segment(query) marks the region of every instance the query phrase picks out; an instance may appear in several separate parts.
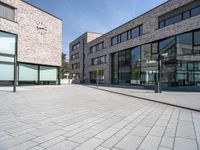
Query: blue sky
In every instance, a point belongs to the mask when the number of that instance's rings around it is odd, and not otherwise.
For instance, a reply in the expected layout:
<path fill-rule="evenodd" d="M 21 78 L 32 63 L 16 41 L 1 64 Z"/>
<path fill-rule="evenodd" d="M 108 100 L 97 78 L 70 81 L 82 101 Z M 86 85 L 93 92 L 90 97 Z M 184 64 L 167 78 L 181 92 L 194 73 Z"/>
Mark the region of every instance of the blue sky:
<path fill-rule="evenodd" d="M 79 36 L 87 31 L 99 32 L 100 33 L 105 33 L 130 20 L 155 7 L 160 4 L 168 0 L 26 0 L 30 3 L 52 14 L 57 16 L 63 20 L 63 52 L 68 54 L 69 47 L 69 43 Z"/>

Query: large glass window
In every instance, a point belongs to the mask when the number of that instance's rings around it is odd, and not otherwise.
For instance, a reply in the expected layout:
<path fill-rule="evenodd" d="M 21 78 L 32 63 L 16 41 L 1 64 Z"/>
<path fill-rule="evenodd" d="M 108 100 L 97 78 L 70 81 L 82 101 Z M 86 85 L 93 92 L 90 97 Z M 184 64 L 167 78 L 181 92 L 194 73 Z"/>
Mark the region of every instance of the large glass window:
<path fill-rule="evenodd" d="M 5 33 L 4 32 L 0 32 L 0 53 L 15 55 L 16 45 L 16 35 Z"/>
<path fill-rule="evenodd" d="M 100 56 L 102 57 L 93 58 L 91 61 L 92 66 L 93 65 L 98 65 L 107 63 L 106 62 L 106 56 Z"/>
<path fill-rule="evenodd" d="M 14 65 L 12 64 L 4 64 L 0 63 L 0 81 L 13 81 L 14 79 Z"/>
<path fill-rule="evenodd" d="M 192 47 L 193 43 L 192 36 L 192 32 L 190 33 L 182 34 L 178 36 L 177 37 L 177 55 L 181 55 L 192 54 L 192 50 L 193 46 Z"/>
<path fill-rule="evenodd" d="M 119 59 L 118 56 L 118 52 L 113 54 L 112 55 L 112 82 L 113 84 L 117 84 L 118 82 L 119 67 L 118 66 Z"/>
<path fill-rule="evenodd" d="M 13 11 L 15 11 L 14 8 L 8 6 L 4 4 L 3 5 L 0 1 L 0 17 L 10 20 L 14 21 L 15 12 Z"/>
<path fill-rule="evenodd" d="M 40 81 L 57 81 L 58 79 L 58 69 L 54 67 L 40 66 Z"/>
<path fill-rule="evenodd" d="M 37 65 L 21 64 L 20 63 L 18 68 L 19 74 L 18 73 L 19 77 L 19 82 L 24 82 L 21 84 L 27 84 L 25 83 L 30 84 L 37 84 L 38 82 L 38 69 L 39 69 Z"/>
<path fill-rule="evenodd" d="M 16 51 L 16 35 L 11 34 L 2 32 L 0 32 L 0 81 L 14 81 L 14 58 Z"/>
<path fill-rule="evenodd" d="M 157 44 L 153 43 L 153 44 L 149 43 L 151 44 L 146 44 L 141 46 L 141 84 L 147 85 L 150 84 L 155 84 L 155 81 L 156 73 L 158 69 L 158 61 L 157 63 L 158 55 L 153 53 L 152 52 L 152 47 L 154 47 L 156 49 L 155 45 Z M 154 51 L 156 51 L 155 49 Z"/>
<path fill-rule="evenodd" d="M 131 51 L 131 84 L 140 84 L 140 67 L 141 69 L 140 64 L 140 51 L 141 53 L 140 47 L 135 47 L 137 48 L 133 48 Z"/>
<path fill-rule="evenodd" d="M 124 83 L 130 83 L 131 75 L 131 66 L 130 68 L 131 60 L 131 51 L 129 50 L 123 50 L 125 51 L 120 51 L 119 54 L 119 83 L 123 84 Z"/>

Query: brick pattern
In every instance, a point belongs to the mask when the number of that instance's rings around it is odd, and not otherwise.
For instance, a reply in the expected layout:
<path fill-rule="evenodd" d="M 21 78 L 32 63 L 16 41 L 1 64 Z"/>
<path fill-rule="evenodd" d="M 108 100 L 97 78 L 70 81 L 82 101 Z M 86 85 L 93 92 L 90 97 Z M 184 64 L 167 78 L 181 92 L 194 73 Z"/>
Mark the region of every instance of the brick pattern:
<path fill-rule="evenodd" d="M 7 4 L 16 8 L 15 13 L 15 22 L 10 21 L 0 18 L 0 30 L 9 32 L 14 33 L 18 35 L 18 61 L 23 62 L 41 64 L 47 65 L 60 66 L 61 64 L 62 37 L 62 21 L 26 3 L 21 0 L 0 0 L 3 2 Z M 41 28 L 46 27 L 47 31 L 46 34 L 42 35 L 41 34 L 36 28 L 39 23 Z M 40 25 L 43 24 L 45 25 Z"/>

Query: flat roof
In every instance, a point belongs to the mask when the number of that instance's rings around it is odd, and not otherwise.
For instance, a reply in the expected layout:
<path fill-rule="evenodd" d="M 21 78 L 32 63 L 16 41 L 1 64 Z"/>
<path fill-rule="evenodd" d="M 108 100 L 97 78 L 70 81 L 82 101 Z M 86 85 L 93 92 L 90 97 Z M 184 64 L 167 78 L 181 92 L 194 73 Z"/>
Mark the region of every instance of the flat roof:
<path fill-rule="evenodd" d="M 50 15 L 51 16 L 60 20 L 63 21 L 62 19 L 44 10 L 28 2 L 24 0 L 20 0 L 23 2 L 41 11 L 45 13 Z"/>

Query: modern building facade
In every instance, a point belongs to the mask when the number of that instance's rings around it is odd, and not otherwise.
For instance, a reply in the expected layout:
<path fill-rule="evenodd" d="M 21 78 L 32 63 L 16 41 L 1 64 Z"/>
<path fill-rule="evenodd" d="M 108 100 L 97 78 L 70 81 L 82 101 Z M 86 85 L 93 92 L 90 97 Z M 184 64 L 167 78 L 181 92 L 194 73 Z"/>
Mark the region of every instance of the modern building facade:
<path fill-rule="evenodd" d="M 15 81 L 18 85 L 31 84 L 59 84 L 59 68 L 61 65 L 62 36 L 62 20 L 32 5 L 22 0 L 0 0 L 0 84 L 11 84 Z"/>
<path fill-rule="evenodd" d="M 73 47 L 79 40 L 78 38 L 70 44 L 71 68 L 71 75 L 82 74 L 80 77 L 81 81 L 88 83 L 96 83 L 97 79 L 101 83 L 110 84 L 136 85 L 146 87 L 153 87 L 157 80 L 161 80 L 163 88 L 172 89 L 178 89 L 195 90 L 200 91 L 200 0 L 170 0 L 166 2 L 142 15 L 128 22 L 105 34 L 103 34 L 91 41 L 87 41 L 84 45 L 79 47 L 76 51 L 76 55 L 81 54 L 78 59 L 74 56 Z M 73 67 L 75 60 L 78 65 L 84 68 L 82 69 L 78 69 Z M 73 61 L 71 57 L 75 57 Z M 81 59 L 84 55 L 84 60 Z"/>

